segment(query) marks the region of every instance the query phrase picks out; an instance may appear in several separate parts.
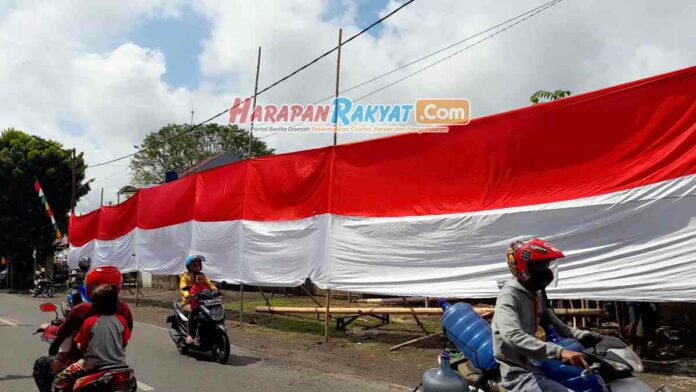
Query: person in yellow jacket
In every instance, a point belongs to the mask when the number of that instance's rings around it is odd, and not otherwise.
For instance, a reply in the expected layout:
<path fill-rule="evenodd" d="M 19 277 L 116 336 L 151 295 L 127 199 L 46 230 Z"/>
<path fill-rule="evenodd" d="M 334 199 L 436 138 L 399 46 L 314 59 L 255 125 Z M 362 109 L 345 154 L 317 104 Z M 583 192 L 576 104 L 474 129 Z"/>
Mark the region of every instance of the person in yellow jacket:
<path fill-rule="evenodd" d="M 186 260 L 185 264 L 187 271 L 182 273 L 180 276 L 180 289 L 182 296 L 182 310 L 188 315 L 190 315 L 192 309 L 189 300 L 190 293 L 189 292 L 189 288 L 195 283 L 194 279 L 194 275 L 202 271 L 202 264 L 206 259 L 201 255 L 196 255 L 194 256 L 189 256 Z M 189 337 L 187 337 L 187 344 L 195 344 L 198 342 L 188 342 L 190 336 L 196 336 L 196 340 L 198 340 L 198 336 L 195 332 L 196 321 L 192 319 L 193 323 L 190 323 L 192 331 L 189 331 Z M 217 287 L 205 276 L 205 283 L 211 290 L 218 291 Z"/>

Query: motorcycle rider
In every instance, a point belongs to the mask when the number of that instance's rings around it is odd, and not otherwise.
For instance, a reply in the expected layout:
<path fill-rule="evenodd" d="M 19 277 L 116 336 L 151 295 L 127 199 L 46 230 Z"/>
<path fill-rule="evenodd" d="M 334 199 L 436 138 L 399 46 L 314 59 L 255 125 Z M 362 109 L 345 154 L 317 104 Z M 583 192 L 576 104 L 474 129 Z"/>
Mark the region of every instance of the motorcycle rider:
<path fill-rule="evenodd" d="M 86 319 L 74 339 L 78 349 L 83 353 L 83 358 L 71 364 L 55 377 L 53 384 L 54 391 L 65 391 L 70 390 L 77 379 L 89 373 L 104 367 L 126 366 L 125 357 L 125 348 L 130 338 L 130 331 L 124 318 L 116 313 L 118 306 L 118 287 L 114 285 L 101 284 L 94 289 L 90 298 L 91 306 L 96 314 Z"/>
<path fill-rule="evenodd" d="M 40 267 L 35 273 L 34 288 L 35 292 L 40 293 L 43 287 L 47 282 L 48 278 L 48 275 L 46 270 L 44 267 Z"/>
<path fill-rule="evenodd" d="M 72 301 L 71 306 L 74 306 L 82 302 L 82 298 L 80 294 L 80 286 L 84 283 L 86 275 L 90 268 L 91 264 L 91 258 L 88 256 L 82 256 L 78 261 L 78 268 L 71 270 L 69 274 L 68 287 L 68 292 L 72 294 Z"/>
<path fill-rule="evenodd" d="M 501 289 L 497 299 L 492 325 L 494 353 L 500 368 L 502 385 L 507 391 L 514 392 L 530 391 L 561 392 L 572 391 L 563 385 L 545 377 L 529 360 L 542 360 L 556 359 L 569 362 L 576 366 L 589 368 L 582 353 L 564 349 L 558 345 L 538 339 L 535 335 L 540 325 L 553 325 L 560 336 L 576 338 L 585 346 L 592 346 L 602 339 L 602 335 L 569 327 L 559 319 L 545 304 L 543 290 L 555 280 L 556 260 L 565 257 L 562 251 L 541 239 L 535 238 L 527 240 L 519 240 L 512 243 L 507 251 L 507 262 L 514 279 L 507 280 Z"/>
<path fill-rule="evenodd" d="M 82 354 L 73 343 L 70 350 L 58 353 L 62 343 L 66 339 L 71 339 L 80 329 L 86 319 L 96 314 L 90 303 L 81 303 L 73 308 L 59 328 L 55 339 L 49 349 L 48 355 L 35 360 L 33 376 L 40 392 L 50 392 L 51 385 L 56 374 L 68 365 L 73 363 L 82 358 Z M 118 268 L 110 265 L 102 265 L 91 270 L 86 274 L 85 281 L 88 298 L 99 285 L 106 285 L 115 286 L 118 294 L 121 288 L 122 276 Z M 118 301 L 116 313 L 125 319 L 129 330 L 133 330 L 133 319 L 129 307 L 124 302 Z"/>
<path fill-rule="evenodd" d="M 84 256 L 79 259 L 78 264 L 78 268 L 70 270 L 70 275 L 69 284 L 73 287 L 79 287 L 85 280 L 86 275 L 90 268 L 91 264 L 91 258 L 88 256 Z"/>
<path fill-rule="evenodd" d="M 192 306 L 189 300 L 190 295 L 189 288 L 195 284 L 195 275 L 201 272 L 203 263 L 206 259 L 201 255 L 196 255 L 194 256 L 188 256 L 185 262 L 186 272 L 183 272 L 180 276 L 180 290 L 182 295 L 181 308 L 184 313 L 192 318 L 189 322 L 189 336 L 186 337 L 187 344 L 193 344 L 198 345 L 199 341 L 199 337 L 196 331 L 197 321 L 193 314 L 191 316 Z M 219 291 L 215 285 L 205 276 L 205 285 L 210 289 L 214 291 Z M 195 340 L 190 338 L 195 335 Z"/>

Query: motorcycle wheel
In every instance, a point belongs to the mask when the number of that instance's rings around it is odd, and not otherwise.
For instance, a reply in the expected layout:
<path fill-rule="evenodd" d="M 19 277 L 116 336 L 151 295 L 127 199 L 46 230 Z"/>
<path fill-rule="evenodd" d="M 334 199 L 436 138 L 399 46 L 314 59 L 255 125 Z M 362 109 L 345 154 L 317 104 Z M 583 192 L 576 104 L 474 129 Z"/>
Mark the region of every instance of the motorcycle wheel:
<path fill-rule="evenodd" d="M 214 335 L 212 345 L 212 350 L 211 348 L 213 359 L 217 362 L 222 364 L 226 363 L 229 358 L 230 352 L 230 346 L 229 339 L 226 333 L 219 332 Z"/>
<path fill-rule="evenodd" d="M 55 293 L 55 289 L 54 287 L 50 287 L 45 290 L 45 295 L 48 297 L 53 297 Z"/>
<path fill-rule="evenodd" d="M 137 380 L 134 378 L 131 385 L 129 391 L 127 392 L 137 392 Z"/>
<path fill-rule="evenodd" d="M 188 351 L 188 347 L 184 341 L 180 337 L 178 326 L 178 321 L 173 321 L 169 328 L 169 333 L 171 338 L 175 344 L 179 353 L 185 355 Z"/>

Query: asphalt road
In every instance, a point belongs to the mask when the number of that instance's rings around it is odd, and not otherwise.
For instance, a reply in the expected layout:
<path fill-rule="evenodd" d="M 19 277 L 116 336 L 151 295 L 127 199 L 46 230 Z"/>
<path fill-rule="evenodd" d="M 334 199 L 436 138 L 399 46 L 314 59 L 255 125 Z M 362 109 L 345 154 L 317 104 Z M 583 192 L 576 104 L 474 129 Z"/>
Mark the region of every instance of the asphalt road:
<path fill-rule="evenodd" d="M 212 391 L 329 391 L 333 392 L 352 391 L 406 391 L 405 387 L 338 374 L 325 373 L 312 369 L 300 369 L 279 361 L 271 361 L 245 349 L 233 346 L 228 364 L 219 364 L 212 361 L 208 355 L 182 356 L 176 350 L 166 329 L 136 321 L 131 342 L 127 349 L 127 362 L 134 368 L 139 384 L 139 391 L 165 391 L 169 392 Z M 31 335 L 40 324 L 48 322 L 54 315 L 41 312 L 38 307 L 40 301 L 27 297 L 0 293 L 0 392 L 14 392 L 37 391 L 31 375 L 34 360 L 47 352 L 48 346 L 40 340 L 39 335 Z"/>

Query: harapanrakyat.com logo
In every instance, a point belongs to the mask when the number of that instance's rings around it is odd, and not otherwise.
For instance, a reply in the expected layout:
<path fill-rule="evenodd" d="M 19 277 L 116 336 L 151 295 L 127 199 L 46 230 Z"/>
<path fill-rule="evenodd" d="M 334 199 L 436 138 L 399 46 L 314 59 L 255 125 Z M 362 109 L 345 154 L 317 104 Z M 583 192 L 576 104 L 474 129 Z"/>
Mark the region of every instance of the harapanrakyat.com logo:
<path fill-rule="evenodd" d="M 346 97 L 339 97 L 327 104 L 262 104 L 252 107 L 251 99 L 236 97 L 229 111 L 229 123 L 239 125 L 254 123 L 255 131 L 294 132 L 375 132 L 398 133 L 441 133 L 449 131 L 447 125 L 468 124 L 471 116 L 470 102 L 466 99 L 418 99 L 415 104 L 389 104 L 357 103 Z"/>

